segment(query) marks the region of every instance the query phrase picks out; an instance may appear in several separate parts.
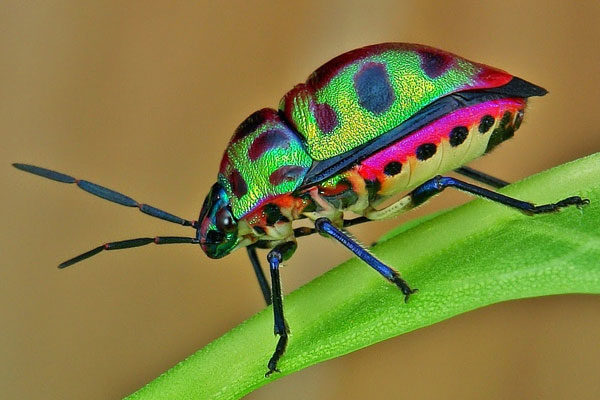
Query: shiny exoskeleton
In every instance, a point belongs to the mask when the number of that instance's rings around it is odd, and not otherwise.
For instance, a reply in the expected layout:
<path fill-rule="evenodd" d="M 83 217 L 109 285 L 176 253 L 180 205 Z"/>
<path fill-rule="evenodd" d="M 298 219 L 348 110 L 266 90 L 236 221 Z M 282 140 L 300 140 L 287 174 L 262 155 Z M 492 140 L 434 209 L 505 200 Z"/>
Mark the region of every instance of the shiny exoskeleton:
<path fill-rule="evenodd" d="M 344 232 L 344 228 L 361 222 L 390 218 L 414 208 L 449 186 L 517 209 L 529 215 L 556 211 L 565 206 L 586 204 L 587 200 L 575 196 L 550 204 L 537 206 L 455 178 L 439 175 L 453 170 L 496 188 L 504 186 L 505 182 L 464 166 L 512 136 L 521 125 L 529 96 L 545 96 L 546 90 L 498 69 L 469 61 L 453 54 L 422 45 L 398 43 L 386 43 L 362 48 L 340 55 L 322 66 L 283 97 L 278 110 L 266 108 L 253 113 L 237 128 L 225 151 L 215 183 L 207 196 L 197 221 L 183 219 L 96 184 L 46 169 L 26 164 L 14 164 L 17 168 L 60 182 L 77 184 L 81 189 L 110 201 L 139 209 L 149 215 L 196 229 L 196 237 L 166 237 L 140 238 L 107 243 L 61 264 L 66 267 L 102 251 L 140 246 L 151 243 L 161 244 L 184 243 L 199 244 L 210 258 L 220 258 L 239 248 L 246 247 L 267 304 L 273 304 L 275 334 L 280 335 L 275 351 L 268 363 L 267 376 L 274 372 L 287 344 L 288 328 L 284 316 L 279 271 L 281 263 L 291 257 L 297 247 L 296 238 L 318 232 L 336 239 L 401 290 L 405 298 L 415 292 L 396 271 L 377 259 Z M 256 248 L 267 248 L 272 287 L 267 283 L 256 253 Z M 314 222 L 314 227 L 293 227 L 293 221 L 306 218 Z M 396 197 L 396 201 L 384 207 L 383 202 Z"/>

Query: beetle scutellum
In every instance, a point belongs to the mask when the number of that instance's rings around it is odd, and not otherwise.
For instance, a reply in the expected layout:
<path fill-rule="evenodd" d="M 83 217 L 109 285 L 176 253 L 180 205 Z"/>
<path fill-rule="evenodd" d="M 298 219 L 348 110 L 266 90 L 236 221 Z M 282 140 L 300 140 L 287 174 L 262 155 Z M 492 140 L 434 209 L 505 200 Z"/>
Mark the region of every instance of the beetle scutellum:
<path fill-rule="evenodd" d="M 284 317 L 279 272 L 280 263 L 290 258 L 296 248 L 296 237 L 319 232 L 339 241 L 401 290 L 406 299 L 415 291 L 392 269 L 377 259 L 344 232 L 344 227 L 371 220 L 390 218 L 416 207 L 449 186 L 517 209 L 528 215 L 557 211 L 563 206 L 588 204 L 587 200 L 575 196 L 550 204 L 536 206 L 454 178 L 437 175 L 453 170 L 496 188 L 504 186 L 505 182 L 463 166 L 512 136 L 521 124 L 528 97 L 546 95 L 546 90 L 495 68 L 472 62 L 447 52 L 416 44 L 387 43 L 364 47 L 338 56 L 315 71 L 305 83 L 297 85 L 283 97 L 278 110 L 266 108 L 253 113 L 237 128 L 222 158 L 216 182 L 207 196 L 197 221 L 186 220 L 134 200 L 127 196 L 87 181 L 28 164 L 13 164 L 19 169 L 65 183 L 75 183 L 83 190 L 113 202 L 132 207 L 152 216 L 196 229 L 196 237 L 168 237 L 140 238 L 107 243 L 61 264 L 61 269 L 106 250 L 136 247 L 151 243 L 160 244 L 184 243 L 199 244 L 210 258 L 220 258 L 239 248 L 246 247 L 267 304 L 273 303 L 275 333 L 280 337 L 268 364 L 267 376 L 274 372 L 287 344 L 288 330 Z M 272 289 L 267 283 L 256 254 L 256 248 L 268 248 Z M 292 221 L 307 218 L 314 222 L 314 228 L 292 226 Z M 390 205 L 376 208 L 384 201 L 403 192 L 408 193 Z M 354 219 L 345 219 L 345 212 L 358 214 Z"/>

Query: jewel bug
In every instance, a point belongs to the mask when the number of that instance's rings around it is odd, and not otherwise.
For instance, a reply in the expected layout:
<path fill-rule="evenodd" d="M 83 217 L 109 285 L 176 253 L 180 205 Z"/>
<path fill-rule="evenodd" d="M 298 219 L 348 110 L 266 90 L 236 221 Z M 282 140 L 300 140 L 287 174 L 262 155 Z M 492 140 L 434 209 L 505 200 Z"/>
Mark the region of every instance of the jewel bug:
<path fill-rule="evenodd" d="M 465 166 L 472 160 L 489 152 L 502 142 L 512 137 L 521 124 L 529 97 L 546 95 L 546 90 L 501 70 L 471 61 L 450 53 L 422 45 L 399 43 L 386 43 L 359 48 L 336 57 L 313 72 L 305 83 L 299 84 L 283 96 L 278 109 L 264 108 L 247 117 L 235 131 L 224 153 L 215 182 L 206 197 L 197 221 L 184 219 L 102 186 L 61 173 L 27 164 L 13 164 L 16 168 L 56 181 L 73 184 L 94 195 L 119 204 L 137 208 L 148 215 L 195 229 L 193 237 L 146 237 L 106 243 L 60 264 L 59 268 L 67 267 L 103 251 L 157 244 L 189 243 L 199 245 L 210 258 L 220 258 L 239 248 L 246 248 L 266 303 L 273 305 L 275 334 L 279 336 L 275 350 L 268 363 L 266 377 L 277 370 L 277 363 L 286 350 L 289 330 L 284 317 L 279 270 L 281 263 L 291 257 L 297 247 L 296 238 L 317 232 L 337 240 L 398 288 L 406 299 L 416 291 L 394 270 L 378 259 L 345 233 L 344 228 L 367 221 L 391 218 L 418 206 L 450 187 L 517 209 L 528 215 L 553 212 L 567 206 L 588 204 L 588 200 L 575 196 L 546 205 L 534 205 L 452 177 L 439 175 L 452 170 L 494 188 L 505 186 L 506 182 Z M 257 249 L 269 249 L 267 257 L 271 280 L 270 288 L 258 259 Z M 313 227 L 293 227 L 293 221 L 306 218 L 313 222 Z M 385 207 L 381 203 L 396 196 L 396 201 Z M 356 217 L 346 220 L 347 213 L 354 213 Z"/>

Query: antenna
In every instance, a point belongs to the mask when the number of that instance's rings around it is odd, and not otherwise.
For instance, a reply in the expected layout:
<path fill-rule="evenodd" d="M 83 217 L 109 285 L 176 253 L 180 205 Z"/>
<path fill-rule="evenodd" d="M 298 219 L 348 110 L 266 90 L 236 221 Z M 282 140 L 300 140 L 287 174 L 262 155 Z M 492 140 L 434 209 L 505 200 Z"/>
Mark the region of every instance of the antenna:
<path fill-rule="evenodd" d="M 84 260 L 95 255 L 104 250 L 116 250 L 128 248 L 138 247 L 153 243 L 156 244 L 174 244 L 183 243 L 198 244 L 199 240 L 195 238 L 183 237 L 173 237 L 168 236 L 164 237 L 144 238 L 138 238 L 106 243 L 91 250 L 70 259 L 60 264 L 58 268 L 62 269 Z"/>
<path fill-rule="evenodd" d="M 181 225 L 186 226 L 197 227 L 197 222 L 184 219 L 149 205 L 139 203 L 130 197 L 94 183 L 84 180 L 77 179 L 68 175 L 47 169 L 27 164 L 17 163 L 11 164 L 16 168 L 45 178 L 64 183 L 75 184 L 84 191 L 109 201 L 129 207 L 137 207 L 142 212 L 153 217 Z M 188 237 L 158 236 L 153 238 L 138 238 L 106 243 L 82 254 L 63 262 L 58 267 L 62 269 L 93 256 L 104 250 L 114 250 L 144 246 L 151 243 L 158 244 L 176 244 L 180 243 L 199 244 L 199 239 Z"/>
<path fill-rule="evenodd" d="M 80 180 L 65 174 L 32 165 L 19 163 L 11 164 L 16 168 L 45 178 L 68 184 L 76 183 L 79 188 L 89 193 L 115 203 L 130 207 L 137 207 L 142 212 L 148 215 L 170 222 L 186 226 L 191 226 L 196 228 L 196 221 L 190 221 L 179 217 L 149 205 L 139 203 L 130 197 L 94 183 L 84 180 Z"/>

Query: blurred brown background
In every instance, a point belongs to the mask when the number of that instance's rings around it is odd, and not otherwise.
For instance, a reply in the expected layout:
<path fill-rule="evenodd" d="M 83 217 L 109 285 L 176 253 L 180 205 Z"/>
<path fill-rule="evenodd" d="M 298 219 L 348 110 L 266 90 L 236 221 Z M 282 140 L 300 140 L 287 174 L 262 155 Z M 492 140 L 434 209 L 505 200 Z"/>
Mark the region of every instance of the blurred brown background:
<path fill-rule="evenodd" d="M 600 95 L 600 3 L 551 1 L 451 2 L 416 1 L 358 2 L 180 2 L 85 2 L 70 0 L 50 3 L 4 2 L 0 7 L 0 111 L 2 202 L 0 305 L 1 397 L 36 399 L 116 399 L 135 390 L 168 368 L 264 307 L 244 251 L 220 260 L 209 260 L 194 246 L 149 247 L 103 254 L 65 271 L 55 270 L 58 263 L 104 242 L 148 235 L 184 235 L 192 232 L 145 216 L 133 210 L 106 202 L 72 188 L 11 169 L 9 162 L 31 162 L 99 183 L 193 220 L 213 179 L 223 150 L 236 125 L 257 108 L 277 105 L 281 96 L 318 66 L 347 49 L 384 41 L 418 42 L 441 48 L 506 70 L 549 89 L 550 95 L 533 101 L 525 123 L 515 139 L 473 165 L 511 181 L 564 162 L 600 150 L 598 99 Z M 600 297 L 572 295 L 515 302 L 488 307 L 302 371 L 256 391 L 247 398 L 325 399 L 452 398 L 569 398 L 600 398 Z M 343 249 L 321 238 L 306 238 L 282 275 L 287 293 L 350 256 Z M 356 235 L 368 243 L 400 220 L 355 228 Z M 418 212 L 424 213 L 464 202 L 467 197 L 448 192 Z"/>

